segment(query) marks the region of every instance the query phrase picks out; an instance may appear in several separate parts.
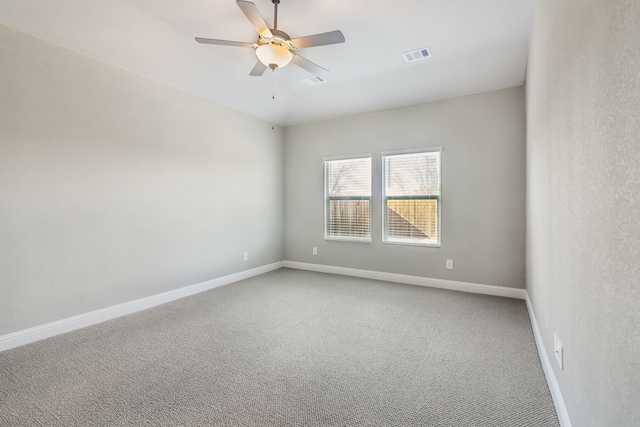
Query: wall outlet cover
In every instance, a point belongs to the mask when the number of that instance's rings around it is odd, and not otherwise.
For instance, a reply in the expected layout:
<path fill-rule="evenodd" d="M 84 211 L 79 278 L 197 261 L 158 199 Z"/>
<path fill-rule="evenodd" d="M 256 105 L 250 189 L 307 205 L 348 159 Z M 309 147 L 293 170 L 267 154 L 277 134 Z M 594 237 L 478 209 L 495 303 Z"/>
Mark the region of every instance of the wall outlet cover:
<path fill-rule="evenodd" d="M 563 364 L 563 347 L 562 343 L 558 338 L 557 334 L 558 333 L 554 334 L 554 351 L 556 359 L 559 365 L 561 370 L 563 370 L 564 369 Z"/>

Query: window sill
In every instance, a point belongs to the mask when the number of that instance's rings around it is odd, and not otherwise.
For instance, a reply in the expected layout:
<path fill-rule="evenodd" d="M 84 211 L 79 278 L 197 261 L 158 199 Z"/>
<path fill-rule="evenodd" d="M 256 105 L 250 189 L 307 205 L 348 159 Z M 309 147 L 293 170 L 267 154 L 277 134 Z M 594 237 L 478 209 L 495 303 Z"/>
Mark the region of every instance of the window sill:
<path fill-rule="evenodd" d="M 361 238 L 338 237 L 325 237 L 324 240 L 327 241 L 351 242 L 356 243 L 371 243 L 372 241 L 371 239 Z"/>
<path fill-rule="evenodd" d="M 383 240 L 382 243 L 385 244 L 393 245 L 410 246 L 429 247 L 434 248 L 438 248 L 442 247 L 440 243 L 430 243 L 413 241 L 393 240 Z"/>

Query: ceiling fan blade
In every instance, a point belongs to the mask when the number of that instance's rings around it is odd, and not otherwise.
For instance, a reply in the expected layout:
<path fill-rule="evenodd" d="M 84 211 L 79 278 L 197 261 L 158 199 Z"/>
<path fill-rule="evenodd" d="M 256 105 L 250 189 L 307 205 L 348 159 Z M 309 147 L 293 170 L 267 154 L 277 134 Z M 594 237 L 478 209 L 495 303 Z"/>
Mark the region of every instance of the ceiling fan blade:
<path fill-rule="evenodd" d="M 301 49 L 311 47 L 327 45 L 341 43 L 345 43 L 345 38 L 341 31 L 337 30 L 333 31 L 319 34 L 302 37 L 293 39 L 291 41 L 296 48 Z"/>
<path fill-rule="evenodd" d="M 252 76 L 262 76 L 265 71 L 268 67 L 261 62 L 259 61 L 258 60 L 256 64 L 250 73 L 249 75 Z"/>
<path fill-rule="evenodd" d="M 194 39 L 199 43 L 206 44 L 225 45 L 229 46 L 246 47 L 254 48 L 255 45 L 253 43 L 222 40 L 197 37 Z"/>
<path fill-rule="evenodd" d="M 257 32 L 260 36 L 265 37 L 272 38 L 273 36 L 268 26 L 259 11 L 255 4 L 251 2 L 242 0 L 237 0 L 236 2 Z"/>
<path fill-rule="evenodd" d="M 312 73 L 313 75 L 323 77 L 327 75 L 329 71 L 325 69 L 303 57 L 293 52 L 293 57 L 292 59 L 293 63 L 306 70 Z"/>

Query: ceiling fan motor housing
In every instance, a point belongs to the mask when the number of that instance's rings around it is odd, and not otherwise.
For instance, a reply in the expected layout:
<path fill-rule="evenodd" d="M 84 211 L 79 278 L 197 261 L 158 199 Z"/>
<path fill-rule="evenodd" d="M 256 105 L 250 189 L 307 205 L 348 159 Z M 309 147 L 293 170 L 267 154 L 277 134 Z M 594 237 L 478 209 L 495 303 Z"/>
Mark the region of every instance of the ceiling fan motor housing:
<path fill-rule="evenodd" d="M 270 29 L 273 37 L 267 37 L 259 36 L 259 40 L 258 44 L 261 45 L 269 43 L 272 43 L 280 45 L 290 50 L 295 50 L 296 48 L 291 41 L 290 36 L 286 33 L 282 31 L 275 29 Z"/>

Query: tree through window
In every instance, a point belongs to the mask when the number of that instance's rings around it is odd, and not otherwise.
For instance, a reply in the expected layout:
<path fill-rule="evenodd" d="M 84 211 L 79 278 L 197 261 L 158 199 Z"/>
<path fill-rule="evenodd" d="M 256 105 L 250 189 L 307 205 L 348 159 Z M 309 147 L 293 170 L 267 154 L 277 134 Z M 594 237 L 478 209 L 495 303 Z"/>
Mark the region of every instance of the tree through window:
<path fill-rule="evenodd" d="M 441 152 L 440 147 L 419 152 L 405 153 L 384 153 L 382 157 L 383 161 L 383 175 L 384 179 L 383 192 L 384 214 L 383 241 L 389 243 L 410 244 L 432 246 L 440 246 L 440 211 L 441 207 L 440 190 L 441 172 L 440 168 Z"/>
<path fill-rule="evenodd" d="M 345 159 L 325 160 L 325 239 L 371 241 L 370 209 L 371 197 L 371 156 Z"/>

